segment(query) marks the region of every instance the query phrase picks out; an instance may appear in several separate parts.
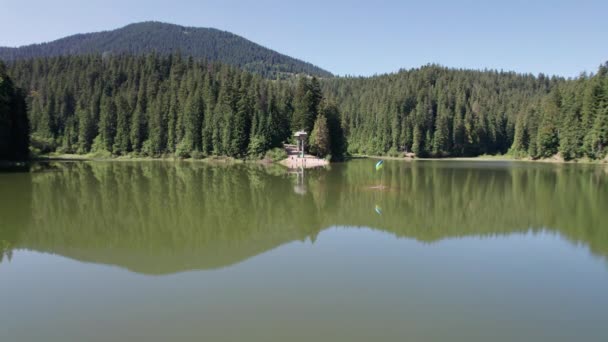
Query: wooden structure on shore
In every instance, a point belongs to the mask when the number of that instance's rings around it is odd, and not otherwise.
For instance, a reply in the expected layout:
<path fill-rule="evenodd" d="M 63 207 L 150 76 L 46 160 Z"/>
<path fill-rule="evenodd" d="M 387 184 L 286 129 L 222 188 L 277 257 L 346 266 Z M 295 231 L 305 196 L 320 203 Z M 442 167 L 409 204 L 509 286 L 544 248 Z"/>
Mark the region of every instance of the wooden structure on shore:
<path fill-rule="evenodd" d="M 297 148 L 298 154 L 300 158 L 304 158 L 305 152 L 305 146 L 307 138 L 307 132 L 303 131 L 297 131 L 294 135 L 297 141 Z"/>

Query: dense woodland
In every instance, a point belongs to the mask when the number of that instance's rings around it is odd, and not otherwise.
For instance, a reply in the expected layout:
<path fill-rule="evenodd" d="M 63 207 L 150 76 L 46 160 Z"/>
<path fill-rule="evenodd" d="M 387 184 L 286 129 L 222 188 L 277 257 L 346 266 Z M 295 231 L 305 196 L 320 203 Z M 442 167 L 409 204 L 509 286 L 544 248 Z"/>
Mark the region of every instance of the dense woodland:
<path fill-rule="evenodd" d="M 27 117 L 25 98 L 21 90 L 15 87 L 12 80 L 7 75 L 5 66 L 0 62 L 0 160 L 18 160 L 27 159 L 29 152 L 29 129 Z"/>
<path fill-rule="evenodd" d="M 104 56 L 98 55 L 42 58 L 11 62 L 10 73 L 20 87 L 29 91 L 28 103 L 34 147 L 43 152 L 125 154 L 156 156 L 172 154 L 182 157 L 230 156 L 240 158 L 259 158 L 266 151 L 289 140 L 295 130 L 304 129 L 310 133 L 310 149 L 312 153 L 338 159 L 347 151 L 353 154 L 394 155 L 410 152 L 422 157 L 469 156 L 510 153 L 518 157 L 545 158 L 559 154 L 565 159 L 587 158 L 600 159 L 605 158 L 608 141 L 608 65 L 602 65 L 597 73 L 570 80 L 554 77 L 525 75 L 508 72 L 460 70 L 431 65 L 397 73 L 365 78 L 343 77 L 317 79 L 306 75 L 282 80 L 270 80 L 228 65 L 182 57 L 177 54 L 167 56 L 151 54 L 146 56 Z"/>
<path fill-rule="evenodd" d="M 284 55 L 264 47 L 232 33 L 211 28 L 203 28 L 189 27 L 157 22 L 143 22 L 129 25 L 115 30 L 74 35 L 46 43 L 29 45 L 15 48 L 7 47 L 0 47 L 0 60 L 10 61 L 24 59 L 73 55 L 89 55 L 93 54 L 116 55 L 124 54 L 137 55 L 145 55 L 153 52 L 162 55 L 168 55 L 180 50 L 184 56 L 193 57 L 197 59 L 224 63 L 271 78 L 284 78 L 294 74 L 302 73 L 310 75 L 329 77 L 333 75 L 329 72 L 309 63 Z"/>
<path fill-rule="evenodd" d="M 317 117 L 324 117 L 326 126 L 319 133 L 327 144 L 318 146 L 325 156 L 334 150 L 334 157 L 339 158 L 343 153 L 343 139 L 337 138 L 328 146 L 329 133 L 341 134 L 339 114 L 335 106 L 323 99 L 319 82 L 316 78 L 301 77 L 297 83 L 272 81 L 224 64 L 209 63 L 173 55 L 166 57 L 152 54 L 145 57 L 129 56 L 78 56 L 35 59 L 13 63 L 11 72 L 23 88 L 29 89 L 28 101 L 34 147 L 42 152 L 83 153 L 91 152 L 118 155 L 133 154 L 147 156 L 174 154 L 180 157 L 230 156 L 240 158 L 257 158 L 272 147 L 280 147 L 291 135 L 292 131 L 303 128 L 311 132 Z"/>
<path fill-rule="evenodd" d="M 431 66 L 370 78 L 332 78 L 323 82 L 325 92 L 329 98 L 335 99 L 342 114 L 342 122 L 348 138 L 349 148 L 352 153 L 397 155 L 404 151 L 412 151 L 419 156 L 475 156 L 483 154 L 504 154 L 508 152 L 520 157 L 545 158 L 560 153 L 566 159 L 585 157 L 604 158 L 608 142 L 608 64 L 601 66 L 596 75 L 583 75 L 573 81 L 554 77 L 523 75 L 510 72 L 459 70 Z"/>

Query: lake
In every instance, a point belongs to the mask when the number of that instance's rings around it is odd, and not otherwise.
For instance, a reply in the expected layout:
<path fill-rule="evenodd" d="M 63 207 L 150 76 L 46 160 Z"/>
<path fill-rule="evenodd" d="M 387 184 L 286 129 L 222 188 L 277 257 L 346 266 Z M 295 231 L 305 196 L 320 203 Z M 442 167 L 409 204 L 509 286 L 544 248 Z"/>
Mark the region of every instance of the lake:
<path fill-rule="evenodd" d="M 0 172 L 0 341 L 499 341 L 608 341 L 608 167 L 597 165 L 565 165 L 488 161 L 387 161 L 381 171 L 374 170 L 375 160 L 356 160 L 322 169 L 288 172 L 279 166 L 213 164 L 192 162 L 51 162 Z"/>

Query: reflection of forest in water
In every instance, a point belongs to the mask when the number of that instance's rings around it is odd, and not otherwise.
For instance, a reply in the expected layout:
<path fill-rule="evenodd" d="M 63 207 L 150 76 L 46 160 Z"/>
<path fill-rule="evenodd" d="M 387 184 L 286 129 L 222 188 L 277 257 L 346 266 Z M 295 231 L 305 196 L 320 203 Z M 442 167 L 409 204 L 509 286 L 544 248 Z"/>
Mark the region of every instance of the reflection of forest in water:
<path fill-rule="evenodd" d="M 7 258 L 15 247 L 55 253 L 80 260 L 119 265 L 141 273 L 168 273 L 191 269 L 217 268 L 235 263 L 294 240 L 315 239 L 319 232 L 331 226 L 371 227 L 403 237 L 426 241 L 463 236 L 486 236 L 545 229 L 559 233 L 568 239 L 588 246 L 594 254 L 608 256 L 608 210 L 607 170 L 599 166 L 508 163 L 428 162 L 389 162 L 381 172 L 374 172 L 372 160 L 360 160 L 332 166 L 330 170 L 318 169 L 292 174 L 277 166 L 245 165 L 211 165 L 203 163 L 141 162 L 100 162 L 54 163 L 35 172 L 0 174 L 0 184 L 3 194 L 0 204 L 0 254 Z M 386 186 L 384 190 L 370 189 L 377 185 Z"/>

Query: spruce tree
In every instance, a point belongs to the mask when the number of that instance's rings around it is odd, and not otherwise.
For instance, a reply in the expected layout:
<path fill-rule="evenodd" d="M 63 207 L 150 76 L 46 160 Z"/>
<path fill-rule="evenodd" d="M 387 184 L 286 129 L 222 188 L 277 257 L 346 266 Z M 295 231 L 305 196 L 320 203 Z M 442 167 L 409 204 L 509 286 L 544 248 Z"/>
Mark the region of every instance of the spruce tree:
<path fill-rule="evenodd" d="M 146 118 L 147 114 L 147 92 L 145 84 L 141 84 L 138 91 L 135 109 L 132 115 L 132 120 L 130 126 L 131 129 L 130 134 L 130 144 L 133 151 L 138 152 L 140 151 L 143 143 L 146 140 L 147 126 Z"/>
<path fill-rule="evenodd" d="M 319 115 L 315 121 L 314 126 L 310 138 L 310 148 L 311 152 L 319 157 L 323 157 L 327 156 L 330 152 L 330 145 L 331 145 L 329 132 L 327 124 L 327 120 L 324 115 Z"/>
<path fill-rule="evenodd" d="M 538 128 L 537 139 L 537 157 L 546 158 L 553 156 L 558 152 L 558 147 L 559 143 L 557 122 L 559 114 L 560 93 L 556 90 L 552 95 L 543 101 L 542 112 L 542 117 Z"/>
<path fill-rule="evenodd" d="M 559 132 L 559 151 L 565 160 L 570 160 L 578 158 L 582 155 L 583 131 L 582 133 L 579 111 L 573 92 L 569 92 L 563 99 L 562 122 Z"/>
<path fill-rule="evenodd" d="M 100 105 L 99 134 L 102 145 L 104 149 L 108 151 L 112 151 L 113 146 L 115 137 L 117 132 L 117 109 L 111 94 L 103 94 Z"/>
<path fill-rule="evenodd" d="M 119 96 L 117 99 L 117 130 L 113 148 L 113 152 L 119 155 L 123 155 L 131 151 L 130 136 L 131 109 L 128 102 L 124 96 Z"/>
<path fill-rule="evenodd" d="M 518 155 L 523 152 L 524 153 L 527 151 L 528 139 L 525 122 L 524 114 L 520 113 L 517 118 L 516 122 L 513 143 L 511 149 L 512 153 Z"/>
<path fill-rule="evenodd" d="M 0 61 L 0 160 L 18 160 L 27 159 L 28 155 L 29 139 L 29 127 L 26 109 L 25 99 L 20 89 L 16 88 L 11 79 L 6 72 L 5 66 Z"/>
<path fill-rule="evenodd" d="M 449 131 L 449 120 L 448 116 L 445 112 L 440 114 L 436 121 L 435 133 L 433 139 L 433 155 L 440 157 L 448 155 L 450 150 L 449 143 L 450 132 Z"/>
<path fill-rule="evenodd" d="M 334 102 L 329 100 L 324 100 L 320 106 L 319 117 L 323 117 L 326 118 L 330 144 L 329 149 L 329 153 L 331 156 L 332 160 L 342 160 L 346 152 L 347 148 L 346 138 L 341 123 L 339 111 Z"/>

